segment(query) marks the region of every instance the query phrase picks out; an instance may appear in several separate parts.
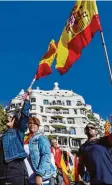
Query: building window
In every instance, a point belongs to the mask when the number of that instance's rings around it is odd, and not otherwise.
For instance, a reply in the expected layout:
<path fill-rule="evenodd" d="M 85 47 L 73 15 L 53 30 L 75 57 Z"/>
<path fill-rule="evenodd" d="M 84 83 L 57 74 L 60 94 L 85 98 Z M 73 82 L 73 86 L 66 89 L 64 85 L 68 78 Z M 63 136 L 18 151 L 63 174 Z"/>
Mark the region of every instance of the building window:
<path fill-rule="evenodd" d="M 46 116 L 42 116 L 42 122 L 47 122 L 47 117 Z"/>
<path fill-rule="evenodd" d="M 70 124 L 74 124 L 74 119 L 72 118 L 67 118 L 67 123 Z"/>
<path fill-rule="evenodd" d="M 40 111 L 42 114 L 43 110 L 43 107 L 41 105 L 40 107 Z"/>
<path fill-rule="evenodd" d="M 71 106 L 71 102 L 72 101 L 68 100 L 66 102 L 68 106 Z"/>
<path fill-rule="evenodd" d="M 64 111 L 63 109 L 63 114 L 69 114 L 69 109 L 65 109 Z"/>
<path fill-rule="evenodd" d="M 81 141 L 80 140 L 76 140 L 76 146 L 80 147 L 81 145 Z"/>
<path fill-rule="evenodd" d="M 31 105 L 31 110 L 36 110 L 36 105 L 34 104 Z"/>
<path fill-rule="evenodd" d="M 85 113 L 83 109 L 80 109 L 80 113 L 83 114 Z"/>
<path fill-rule="evenodd" d="M 30 114 L 31 117 L 36 117 L 36 114 Z"/>
<path fill-rule="evenodd" d="M 50 109 L 46 107 L 45 110 L 46 113 L 51 113 L 51 109 Z"/>
<path fill-rule="evenodd" d="M 78 146 L 78 148 L 81 144 L 81 141 L 79 140 L 72 139 L 72 146 L 75 146 L 73 147 Z"/>
<path fill-rule="evenodd" d="M 32 97 L 34 98 L 31 98 L 31 103 L 36 102 L 36 98 Z"/>
<path fill-rule="evenodd" d="M 43 104 L 48 105 L 48 100 L 43 100 Z"/>
<path fill-rule="evenodd" d="M 10 109 L 10 108 L 9 106 L 5 108 L 5 109 L 7 113 Z"/>
<path fill-rule="evenodd" d="M 44 132 L 49 132 L 49 126 L 45 125 L 44 128 Z"/>
<path fill-rule="evenodd" d="M 11 109 L 15 108 L 15 104 L 11 104 Z"/>
<path fill-rule="evenodd" d="M 58 144 L 61 145 L 67 145 L 67 138 L 63 138 L 59 137 L 58 140 Z"/>
<path fill-rule="evenodd" d="M 77 101 L 76 105 L 78 106 L 82 106 L 84 104 L 80 101 Z"/>
<path fill-rule="evenodd" d="M 72 139 L 72 146 L 76 146 L 76 140 Z"/>
<path fill-rule="evenodd" d="M 74 128 L 70 128 L 70 134 L 72 134 L 76 135 L 76 129 Z"/>
<path fill-rule="evenodd" d="M 56 102 L 54 101 L 51 102 L 53 103 L 51 104 L 56 105 Z"/>
<path fill-rule="evenodd" d="M 61 105 L 61 103 L 62 105 L 61 100 L 57 100 L 57 105 Z"/>
<path fill-rule="evenodd" d="M 20 108 L 21 107 L 21 103 L 17 103 L 16 106 L 16 108 Z"/>
<path fill-rule="evenodd" d="M 77 110 L 75 108 L 74 110 L 74 114 L 77 114 Z"/>

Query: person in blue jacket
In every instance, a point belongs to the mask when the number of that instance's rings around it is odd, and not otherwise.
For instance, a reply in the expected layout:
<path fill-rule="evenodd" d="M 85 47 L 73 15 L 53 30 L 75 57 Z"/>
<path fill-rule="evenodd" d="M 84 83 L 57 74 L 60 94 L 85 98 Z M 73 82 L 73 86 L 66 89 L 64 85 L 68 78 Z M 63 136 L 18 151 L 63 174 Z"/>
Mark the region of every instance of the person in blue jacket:
<path fill-rule="evenodd" d="M 90 180 L 90 184 L 93 185 L 112 185 L 112 159 L 111 155 L 112 141 L 112 133 L 107 136 L 104 136 L 100 138 L 97 137 L 98 131 L 98 129 L 97 124 L 93 123 L 88 123 L 85 128 L 85 132 L 88 138 L 86 142 L 83 144 L 81 146 L 79 150 L 79 164 L 78 171 L 79 169 L 80 180 L 83 176 L 84 172 L 84 167 L 85 165 L 89 174 Z M 83 182 L 79 182 L 80 185 Z"/>
<path fill-rule="evenodd" d="M 26 171 L 24 161 L 27 155 L 24 150 L 24 135 L 27 129 L 28 125 L 29 113 L 30 105 L 29 96 L 31 92 L 30 88 L 28 91 L 28 95 L 25 101 L 21 111 L 21 115 L 19 119 L 14 115 L 10 113 L 11 114 L 7 114 L 7 131 L 3 134 L 1 135 L 0 140 L 0 185 L 25 185 L 25 175 Z"/>
<path fill-rule="evenodd" d="M 32 177 L 30 177 L 29 181 L 30 185 L 36 184 L 34 185 L 40 185 L 44 184 L 45 185 L 49 185 L 50 183 L 50 179 L 54 174 L 55 176 L 56 170 L 53 166 L 51 162 L 51 156 L 50 143 L 47 137 L 43 135 L 39 131 L 40 122 L 38 118 L 32 117 L 30 118 L 29 119 L 29 130 L 32 135 L 32 136 L 29 141 L 29 150 L 31 165 L 34 173 Z"/>

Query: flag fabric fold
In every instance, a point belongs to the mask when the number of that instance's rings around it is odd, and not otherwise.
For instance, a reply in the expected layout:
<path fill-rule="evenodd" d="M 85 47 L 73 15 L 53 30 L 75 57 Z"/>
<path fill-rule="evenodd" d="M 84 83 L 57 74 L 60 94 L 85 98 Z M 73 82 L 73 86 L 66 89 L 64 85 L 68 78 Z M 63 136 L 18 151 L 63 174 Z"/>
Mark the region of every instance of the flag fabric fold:
<path fill-rule="evenodd" d="M 80 56 L 83 48 L 85 48 L 90 42 L 95 33 L 99 30 L 101 31 L 102 30 L 101 27 L 98 12 L 96 3 L 94 0 L 92 1 L 85 1 L 81 0 L 83 1 L 76 1 L 76 3 L 73 9 L 61 35 L 60 39 L 58 43 L 57 52 L 56 65 L 56 69 L 62 74 L 63 74 L 69 70 L 69 69 L 76 60 L 79 59 Z"/>
<path fill-rule="evenodd" d="M 67 167 L 63 157 L 63 153 L 61 156 L 61 159 L 60 164 L 62 171 L 62 172 L 64 183 L 66 185 L 70 185 L 70 181 L 68 175 Z"/>
<path fill-rule="evenodd" d="M 56 44 L 54 40 L 51 40 L 51 41 L 48 47 L 48 50 L 42 58 L 39 63 L 38 69 L 36 74 L 35 77 L 36 80 L 40 78 L 41 77 L 47 76 L 47 75 L 52 73 L 52 71 L 51 67 L 56 56 L 57 49 Z"/>
<path fill-rule="evenodd" d="M 104 126 L 105 131 L 104 135 L 107 136 L 111 133 L 111 123 L 110 125 L 109 121 L 106 121 L 105 125 Z"/>

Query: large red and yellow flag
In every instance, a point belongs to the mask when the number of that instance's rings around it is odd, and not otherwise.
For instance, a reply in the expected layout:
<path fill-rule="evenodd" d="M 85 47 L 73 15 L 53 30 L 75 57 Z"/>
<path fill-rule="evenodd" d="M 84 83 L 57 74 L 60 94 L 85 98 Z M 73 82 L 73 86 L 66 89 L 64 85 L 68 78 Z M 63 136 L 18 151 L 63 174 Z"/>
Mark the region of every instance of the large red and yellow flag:
<path fill-rule="evenodd" d="M 52 71 L 51 67 L 56 55 L 57 49 L 56 44 L 54 40 L 52 40 L 49 45 L 48 47 L 48 51 L 46 53 L 42 58 L 39 64 L 37 72 L 35 76 L 35 79 L 40 79 L 38 78 L 43 77 L 47 75 L 52 73 Z"/>
<path fill-rule="evenodd" d="M 62 74 L 63 74 L 68 71 L 68 70 L 77 59 L 79 59 L 80 56 L 83 48 L 85 48 L 90 42 L 96 31 L 101 30 L 101 27 L 98 12 L 96 2 L 95 0 L 88 1 L 80 0 L 81 1 L 76 1 L 76 3 L 73 9 L 61 35 L 60 39 L 58 43 L 57 56 L 56 69 Z"/>
<path fill-rule="evenodd" d="M 109 121 L 106 121 L 105 125 L 104 126 L 105 131 L 104 135 L 107 136 L 111 133 L 111 123 L 110 125 Z"/>

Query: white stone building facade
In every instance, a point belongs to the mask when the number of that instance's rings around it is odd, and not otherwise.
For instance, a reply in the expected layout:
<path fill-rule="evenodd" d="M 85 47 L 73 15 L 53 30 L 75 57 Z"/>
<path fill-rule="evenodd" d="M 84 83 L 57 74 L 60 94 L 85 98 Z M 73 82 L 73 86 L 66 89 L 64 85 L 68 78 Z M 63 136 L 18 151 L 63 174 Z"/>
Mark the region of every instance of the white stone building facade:
<path fill-rule="evenodd" d="M 86 140 L 86 136 L 84 130 L 86 124 L 90 122 L 97 123 L 100 132 L 98 133 L 103 134 L 105 121 L 104 120 L 100 118 L 99 114 L 93 113 L 91 105 L 87 105 L 83 97 L 69 90 L 63 90 L 59 89 L 59 85 L 55 81 L 53 90 L 45 91 L 38 88 L 32 90 L 31 99 L 30 98 L 31 103 L 31 107 L 30 114 L 35 117 L 39 118 L 40 122 L 41 122 L 40 131 L 47 135 L 47 136 L 56 138 L 59 145 L 63 150 L 71 150 L 75 151 L 79 149 L 80 144 L 84 142 Z M 12 101 L 9 111 L 14 111 L 16 107 L 20 109 L 22 100 L 21 99 L 24 95 L 24 90 L 22 90 L 17 97 L 15 97 Z"/>

